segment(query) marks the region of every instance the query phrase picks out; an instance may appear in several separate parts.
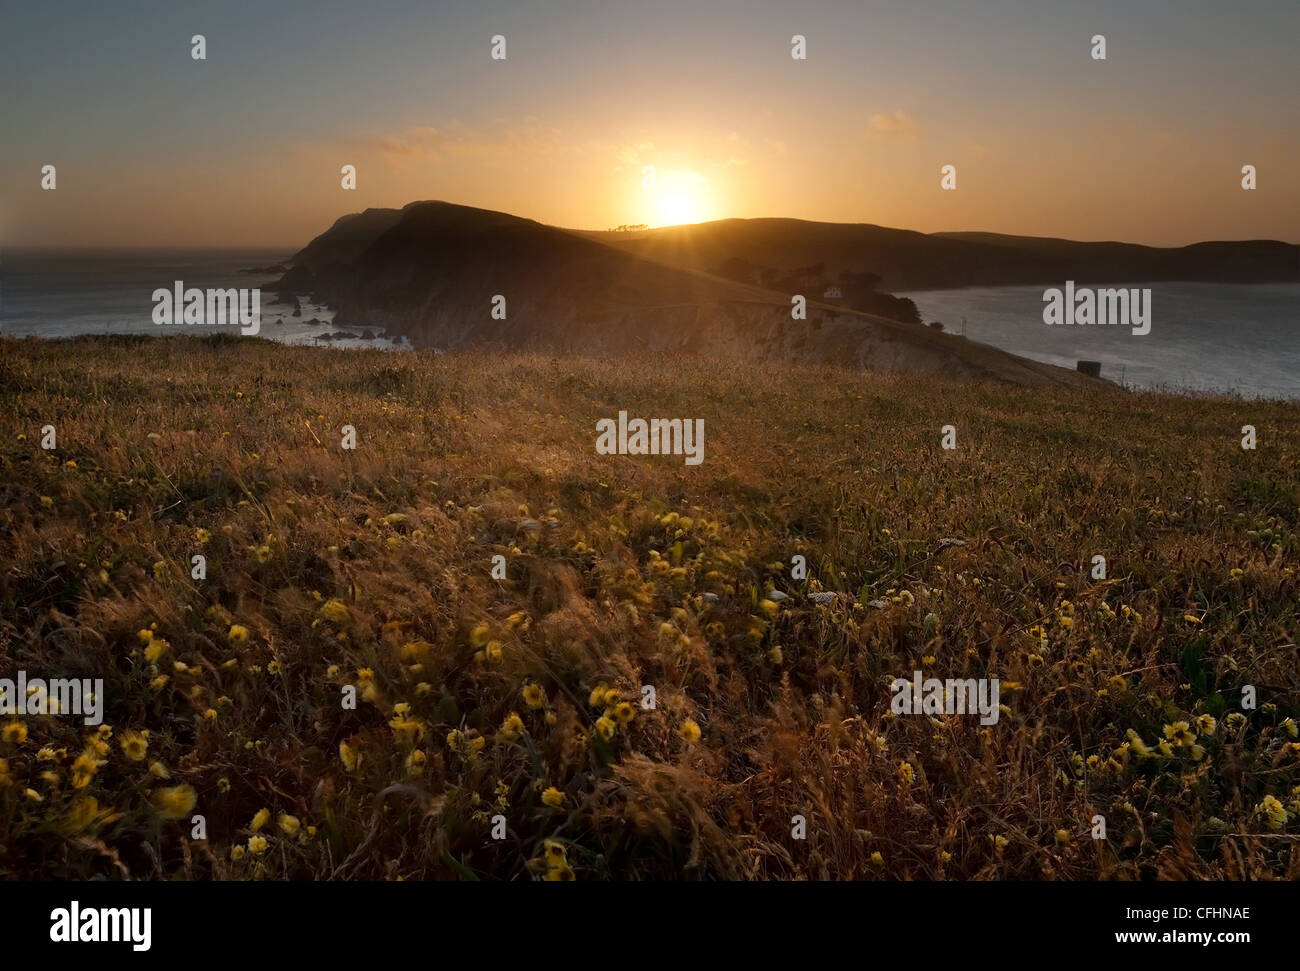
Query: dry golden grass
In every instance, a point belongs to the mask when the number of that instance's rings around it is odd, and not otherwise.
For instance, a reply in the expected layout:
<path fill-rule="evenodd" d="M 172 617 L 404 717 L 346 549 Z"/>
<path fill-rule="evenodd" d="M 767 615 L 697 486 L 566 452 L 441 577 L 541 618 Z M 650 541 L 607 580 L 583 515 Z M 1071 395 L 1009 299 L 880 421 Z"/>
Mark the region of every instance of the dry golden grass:
<path fill-rule="evenodd" d="M 1297 406 L 1070 389 L 1025 389 L 823 369 L 734 366 L 699 360 L 622 361 L 301 350 L 253 340 L 174 339 L 0 342 L 0 675 L 103 677 L 110 735 L 65 714 L 9 719 L 0 746 L 0 875 L 30 878 L 869 878 L 1300 878 L 1300 675 L 1297 671 Z M 921 667 L 935 676 L 1003 678 L 1001 720 L 891 716 L 889 681 Z M 596 455 L 594 422 L 624 409 L 633 417 L 704 417 L 706 461 Z M 1196 739 L 1157 748 L 1179 720 Z M 1238 712 L 1244 684 L 1257 686 L 1259 708 Z M 943 424 L 957 426 L 957 451 L 939 449 Z M 38 447 L 43 424 L 57 427 L 57 451 Z M 1093 554 L 1107 556 L 1109 579 L 1090 579 Z M 1241 425 L 1258 428 L 1259 449 L 1240 448 Z M 190 580 L 189 558 L 206 555 L 207 579 Z M 341 450 L 340 428 L 355 425 L 360 447 Z M 794 555 L 807 557 L 809 580 L 789 578 Z M 508 580 L 492 580 L 490 558 L 507 556 Z M 205 816 L 207 841 L 191 839 L 191 814 Z M 792 815 L 807 817 L 807 840 L 791 838 Z M 1089 836 L 1095 814 L 1107 818 L 1106 841 Z M 657 707 L 641 708 L 641 685 L 655 686 Z M 825 606 L 807 598 L 818 590 L 844 594 Z M 359 692 L 355 711 L 340 703 L 347 684 Z M 498 813 L 508 836 L 491 839 Z"/>

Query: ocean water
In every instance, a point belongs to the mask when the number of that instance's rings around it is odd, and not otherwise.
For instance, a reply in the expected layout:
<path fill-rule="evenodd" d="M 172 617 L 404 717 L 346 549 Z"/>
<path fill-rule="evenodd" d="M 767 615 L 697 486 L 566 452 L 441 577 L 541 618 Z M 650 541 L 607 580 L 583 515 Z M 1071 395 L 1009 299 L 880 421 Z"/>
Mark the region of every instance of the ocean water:
<path fill-rule="evenodd" d="M 1140 337 L 1124 326 L 1049 326 L 1042 321 L 1044 286 L 985 287 L 905 293 L 916 303 L 924 321 L 941 320 L 948 332 L 965 336 L 1035 360 L 1071 368 L 1080 360 L 1101 361 L 1103 377 L 1129 386 L 1190 391 L 1224 391 L 1250 397 L 1300 399 L 1300 284 L 1239 285 L 1168 282 L 1126 285 L 1152 288 L 1151 332 Z M 280 274 L 241 272 L 282 263 L 292 254 L 282 250 L 0 254 L 0 336 L 64 337 L 90 333 L 238 333 L 237 327 L 162 327 L 153 323 L 153 291 L 183 280 L 187 288 L 263 288 L 259 336 L 287 343 L 350 347 L 406 347 L 405 340 L 361 340 L 359 327 L 346 329 L 356 336 L 324 342 L 320 335 L 343 330 L 333 326 L 333 312 L 300 294 L 302 313 L 297 319 L 269 287 Z"/>
<path fill-rule="evenodd" d="M 1079 360 L 1100 361 L 1102 377 L 1133 387 L 1236 393 L 1248 397 L 1300 399 L 1300 283 L 1235 285 L 1206 283 L 1161 282 L 1088 285 L 1151 288 L 1151 332 L 1139 336 L 1126 326 L 1050 325 L 1043 323 L 1044 286 L 986 287 L 904 293 L 915 302 L 924 321 L 941 320 L 947 332 L 960 334 L 965 320 L 965 337 L 1035 360 L 1074 369 Z"/>
<path fill-rule="evenodd" d="M 153 291 L 160 288 L 171 289 L 178 279 L 188 288 L 261 288 L 261 325 L 257 336 L 286 343 L 354 347 L 400 347 L 406 343 L 385 338 L 361 339 L 361 328 L 346 328 L 354 337 L 323 341 L 320 336 L 344 330 L 333 326 L 333 312 L 301 294 L 301 317 L 292 316 L 293 306 L 277 303 L 277 292 L 269 288 L 281 274 L 243 272 L 284 263 L 293 254 L 283 251 L 154 251 L 0 255 L 0 336 L 36 336 L 54 338 L 103 333 L 174 335 L 178 334 L 239 333 L 238 327 L 162 326 L 153 323 Z M 322 323 L 308 324 L 314 317 Z"/>

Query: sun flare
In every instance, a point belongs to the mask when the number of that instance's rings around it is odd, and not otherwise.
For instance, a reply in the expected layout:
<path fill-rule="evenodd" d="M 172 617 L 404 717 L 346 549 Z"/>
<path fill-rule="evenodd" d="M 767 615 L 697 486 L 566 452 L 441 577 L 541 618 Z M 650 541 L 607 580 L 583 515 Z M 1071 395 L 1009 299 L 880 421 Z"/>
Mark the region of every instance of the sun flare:
<path fill-rule="evenodd" d="M 707 179 L 695 172 L 664 172 L 659 176 L 654 193 L 654 211 L 651 223 L 656 226 L 680 225 L 705 221 L 714 217 Z"/>

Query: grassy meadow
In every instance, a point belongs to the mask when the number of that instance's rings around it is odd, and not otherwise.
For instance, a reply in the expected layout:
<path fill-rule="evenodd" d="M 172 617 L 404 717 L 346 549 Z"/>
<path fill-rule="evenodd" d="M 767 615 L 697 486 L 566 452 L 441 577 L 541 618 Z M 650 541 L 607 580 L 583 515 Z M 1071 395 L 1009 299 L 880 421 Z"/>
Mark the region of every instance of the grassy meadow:
<path fill-rule="evenodd" d="M 258 340 L 178 338 L 0 342 L 0 676 L 104 678 L 104 726 L 66 714 L 0 718 L 0 877 L 54 879 L 989 879 L 1300 878 L 1300 578 L 1300 405 L 1090 389 L 958 384 L 917 375 L 675 359 L 645 361 L 298 349 Z M 705 460 L 597 455 L 595 423 L 623 410 L 633 417 L 704 418 Z M 1000 678 L 1001 718 L 893 715 L 890 682 L 920 669 L 937 678 Z M 955 426 L 957 449 L 941 449 L 941 426 Z M 1256 427 L 1258 448 L 1242 450 L 1244 424 Z M 42 426 L 55 426 L 57 448 L 41 449 Z M 191 579 L 192 556 L 206 557 L 206 579 Z M 355 426 L 357 449 L 341 448 L 342 426 Z M 807 579 L 791 578 L 794 557 L 806 558 Z M 1094 555 L 1106 556 L 1106 579 L 1093 579 Z"/>

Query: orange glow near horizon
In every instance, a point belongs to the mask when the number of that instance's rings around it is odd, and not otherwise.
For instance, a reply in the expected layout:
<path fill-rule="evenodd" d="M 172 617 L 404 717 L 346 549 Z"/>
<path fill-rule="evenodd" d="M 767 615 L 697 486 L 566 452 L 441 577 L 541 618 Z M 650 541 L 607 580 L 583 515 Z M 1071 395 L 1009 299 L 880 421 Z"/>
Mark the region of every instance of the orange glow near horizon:
<path fill-rule="evenodd" d="M 1274 239 L 1300 243 L 1300 129 L 1283 123 L 1300 105 L 1293 45 L 1300 8 L 1287 0 L 1263 0 L 1250 16 L 1182 17 L 1174 0 L 1159 0 L 1114 29 L 1109 60 L 1093 60 L 1089 40 L 1099 28 L 1093 11 L 1055 0 L 1000 20 L 975 5 L 951 4 L 940 18 L 926 4 L 858 5 L 815 1 L 799 11 L 775 0 L 728 4 L 598 4 L 579 15 L 517 4 L 506 60 L 494 60 L 487 40 L 503 29 L 492 5 L 422 4 L 379 12 L 338 0 L 318 0 L 328 14 L 267 24 L 249 33 L 238 5 L 204 12 L 232 43 L 213 44 L 207 61 L 195 62 L 171 23 L 143 6 L 81 4 L 78 32 L 114 39 L 104 45 L 67 45 L 64 5 L 20 5 L 0 38 L 0 77 L 21 78 L 29 97 L 0 99 L 0 248 L 188 246 L 301 248 L 345 214 L 433 199 L 502 212 L 568 229 L 679 225 L 729 218 L 775 217 L 884 226 L 923 232 L 970 231 L 1177 246 L 1205 240 Z M 789 39 L 795 30 L 808 39 L 806 60 L 793 58 Z M 57 164 L 57 190 L 41 188 L 45 164 Z M 956 191 L 941 190 L 940 169 L 957 169 Z M 281 55 L 289 47 L 305 53 L 288 75 Z M 339 184 L 344 164 L 357 168 L 355 190 Z M 1246 163 L 1259 172 L 1256 190 L 1240 185 Z M 1212 19 L 1216 70 L 1205 70 Z M 123 50 L 147 58 L 126 71 Z"/>
<path fill-rule="evenodd" d="M 657 174 L 654 187 L 646 190 L 650 200 L 648 207 L 651 211 L 643 221 L 653 227 L 657 227 L 697 223 L 721 218 L 715 208 L 708 180 L 697 172 L 669 171 Z"/>
<path fill-rule="evenodd" d="M 232 161 L 185 157 L 103 164 L 91 179 L 60 167 L 58 192 L 41 193 L 37 178 L 13 179 L 28 188 L 0 208 L 1 243 L 14 248 L 58 246 L 268 246 L 298 250 L 344 214 L 432 199 L 503 212 L 563 228 L 601 230 L 627 223 L 659 227 L 733 218 L 781 217 L 840 223 L 867 223 L 922 232 L 979 231 L 1177 246 L 1201 240 L 1296 237 L 1285 197 L 1296 197 L 1300 183 L 1271 180 L 1267 192 L 1242 192 L 1235 149 L 1214 144 L 1194 153 L 1192 137 L 1154 149 L 1155 165 L 1134 168 L 1125 152 L 1096 150 L 1085 158 L 1072 153 L 1066 138 L 1007 131 L 995 150 L 971 138 L 950 146 L 928 144 L 923 134 L 909 141 L 875 131 L 859 132 L 837 147 L 820 146 L 813 131 L 787 132 L 792 148 L 765 141 L 761 133 L 729 137 L 693 127 L 677 130 L 652 129 L 626 143 L 598 141 L 590 131 L 557 129 L 534 141 L 509 132 L 468 130 L 437 137 L 401 129 L 390 140 L 372 137 L 292 144 L 282 166 L 269 166 L 255 153 Z M 1288 150 L 1282 143 L 1252 154 L 1262 173 L 1277 173 Z M 940 162 L 956 159 L 958 190 L 940 191 Z M 338 168 L 345 160 L 359 170 L 356 191 L 341 191 Z M 644 184 L 647 165 L 657 170 L 653 185 Z M 166 186 L 167 204 L 159 204 L 159 186 Z M 1097 146 L 1116 135 L 1098 132 Z"/>

